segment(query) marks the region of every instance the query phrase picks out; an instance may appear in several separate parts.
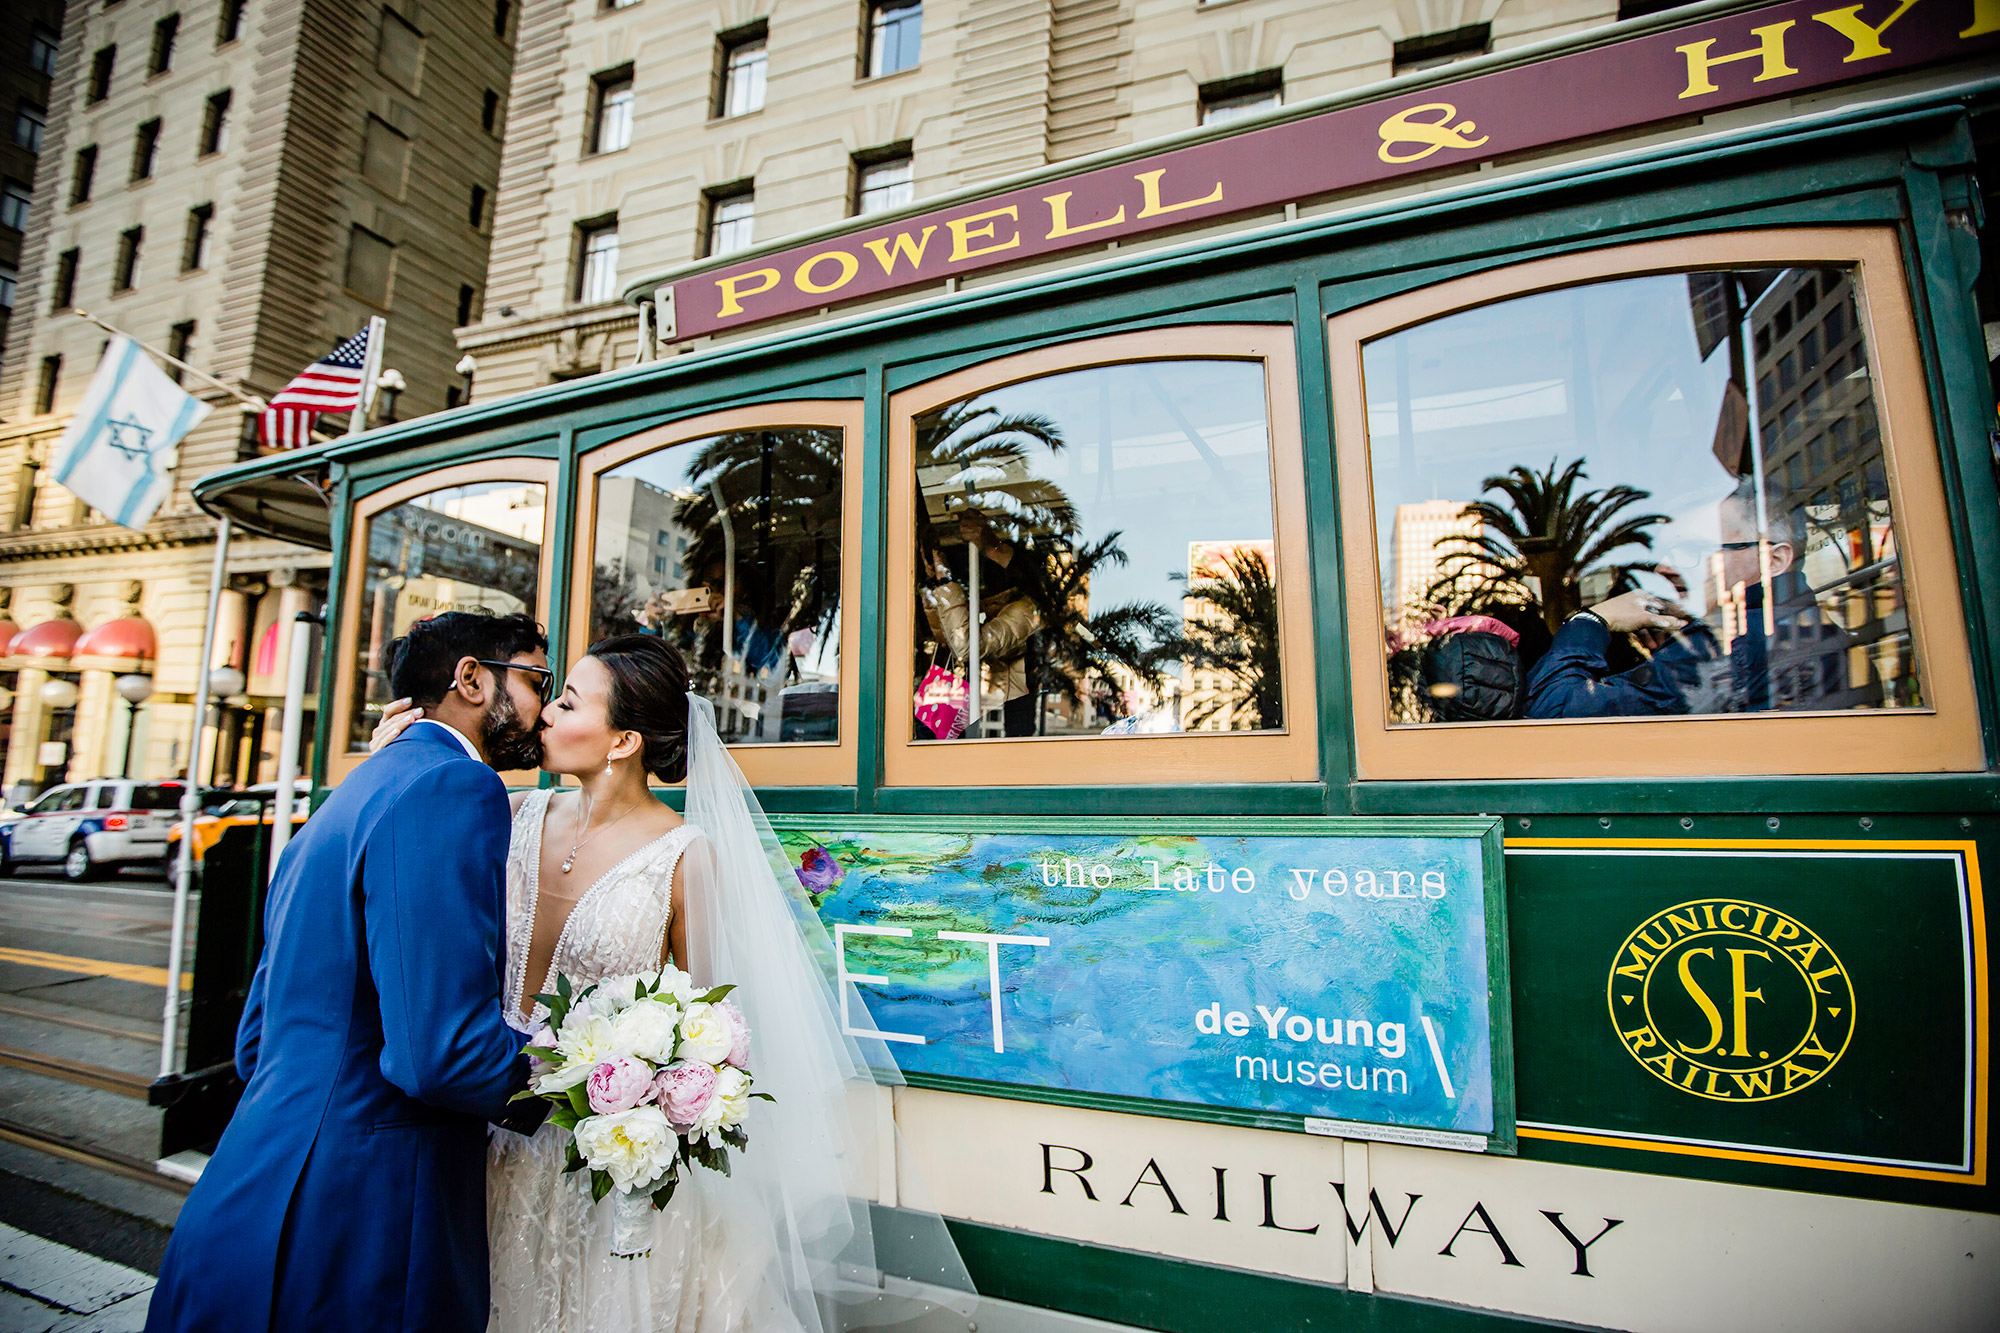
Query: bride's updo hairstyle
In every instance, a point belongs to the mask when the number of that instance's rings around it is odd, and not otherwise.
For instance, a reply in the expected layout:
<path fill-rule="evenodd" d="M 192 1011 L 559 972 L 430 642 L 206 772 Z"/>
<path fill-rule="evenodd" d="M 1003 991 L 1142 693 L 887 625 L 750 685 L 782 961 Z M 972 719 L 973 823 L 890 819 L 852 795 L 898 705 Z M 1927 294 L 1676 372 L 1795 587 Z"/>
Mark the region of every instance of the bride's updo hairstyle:
<path fill-rule="evenodd" d="M 689 717 L 689 674 L 682 653 L 662 639 L 645 634 L 627 634 L 602 639 L 587 650 L 609 672 L 608 721 L 612 730 L 637 732 L 642 738 L 641 761 L 645 770 L 667 784 L 679 783 L 686 779 Z"/>

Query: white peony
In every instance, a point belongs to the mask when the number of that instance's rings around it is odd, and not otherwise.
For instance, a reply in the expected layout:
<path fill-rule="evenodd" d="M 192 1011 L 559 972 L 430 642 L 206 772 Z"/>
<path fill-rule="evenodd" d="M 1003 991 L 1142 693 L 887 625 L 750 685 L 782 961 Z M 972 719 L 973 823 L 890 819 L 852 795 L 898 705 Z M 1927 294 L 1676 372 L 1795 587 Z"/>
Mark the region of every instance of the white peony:
<path fill-rule="evenodd" d="M 671 996 L 676 1004 L 683 1008 L 692 1003 L 701 992 L 695 985 L 690 974 L 668 963 L 658 974 L 657 994 L 664 996 Z"/>
<path fill-rule="evenodd" d="M 646 979 L 642 974 L 633 973 L 602 978 L 589 997 L 595 1013 L 607 1016 L 615 1016 L 634 1004 L 639 984 Z"/>
<path fill-rule="evenodd" d="M 616 1044 L 625 1052 L 659 1067 L 672 1061 L 677 1024 L 682 1012 L 673 1004 L 655 998 L 634 1003 L 611 1019 Z"/>
<path fill-rule="evenodd" d="M 707 1003 L 696 1002 L 688 1006 L 680 1021 L 681 1044 L 677 1057 L 686 1060 L 697 1060 L 712 1064 L 721 1063 L 730 1053 L 734 1045 L 736 1031 L 726 1015 Z"/>
<path fill-rule="evenodd" d="M 650 1102 L 626 1111 L 587 1117 L 579 1121 L 573 1130 L 576 1147 L 590 1169 L 608 1172 L 616 1188 L 629 1191 L 649 1186 L 664 1174 L 676 1156 L 678 1137 L 662 1111 Z"/>
<path fill-rule="evenodd" d="M 587 1015 L 580 1021 L 573 1010 L 566 1018 L 555 1046 L 560 1059 L 556 1068 L 535 1082 L 535 1091 L 539 1094 L 562 1092 L 584 1081 L 598 1064 L 626 1053 L 618 1048 L 616 1031 L 612 1019 Z"/>
<path fill-rule="evenodd" d="M 715 1092 L 695 1128 L 697 1133 L 712 1130 L 728 1129 L 741 1125 L 748 1116 L 752 1077 L 733 1066 L 724 1065 L 718 1069 Z"/>

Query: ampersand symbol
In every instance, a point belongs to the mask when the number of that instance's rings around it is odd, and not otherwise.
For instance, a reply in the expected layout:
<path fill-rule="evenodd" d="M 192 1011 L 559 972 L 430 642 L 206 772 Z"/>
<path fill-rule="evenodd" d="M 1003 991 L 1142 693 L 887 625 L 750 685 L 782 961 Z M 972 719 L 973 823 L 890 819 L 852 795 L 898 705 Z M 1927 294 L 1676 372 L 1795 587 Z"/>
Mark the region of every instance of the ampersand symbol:
<path fill-rule="evenodd" d="M 1466 139 L 1465 134 L 1476 130 L 1476 124 L 1469 120 L 1452 125 L 1459 112 L 1453 104 L 1433 103 L 1408 108 L 1384 121 L 1378 131 L 1383 142 L 1378 152 L 1380 159 L 1388 163 L 1397 164 L 1418 161 L 1443 148 L 1471 149 L 1486 144 L 1487 136 Z M 1398 154 L 1390 152 L 1393 146 L 1408 143 L 1423 145 L 1418 151 Z M 1429 118 L 1420 118 L 1424 113 L 1435 113 Z"/>

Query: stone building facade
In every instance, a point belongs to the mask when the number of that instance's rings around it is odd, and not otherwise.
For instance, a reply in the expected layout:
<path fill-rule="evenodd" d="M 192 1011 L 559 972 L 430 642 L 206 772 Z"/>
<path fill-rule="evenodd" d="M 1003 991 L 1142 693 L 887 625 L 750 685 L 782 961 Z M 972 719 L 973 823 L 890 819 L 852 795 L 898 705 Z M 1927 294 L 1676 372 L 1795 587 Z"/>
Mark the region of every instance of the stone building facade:
<path fill-rule="evenodd" d="M 0 628 L 0 685 L 10 692 L 4 777 L 9 792 L 121 771 L 129 747 L 133 774 L 158 777 L 185 770 L 215 528 L 188 495 L 197 478 L 255 448 L 235 395 L 187 373 L 182 384 L 217 409 L 181 444 L 172 495 L 142 531 L 117 528 L 43 475 L 51 450 L 88 385 L 109 334 L 84 312 L 245 392 L 267 396 L 377 314 L 387 318 L 384 366 L 402 374 L 397 416 L 445 409 L 461 393 L 452 330 L 475 317 L 485 273 L 518 14 L 508 0 L 123 0 L 115 5 L 75 0 L 63 18 L 39 160 L 40 194 L 25 237 L 13 324 L 0 373 Z M 246 783 L 272 777 L 291 616 L 323 599 L 325 555 L 257 539 L 232 546 L 213 662 L 243 676 L 221 709 L 222 744 L 195 765 L 201 776 Z M 114 619 L 143 622 L 114 636 L 125 657 L 78 657 L 64 642 Z M 152 697 L 130 708 L 112 686 L 119 672 L 152 676 Z M 71 691 L 45 688 L 54 677 L 77 686 L 75 705 L 56 707 Z"/>
<path fill-rule="evenodd" d="M 35 193 L 38 175 L 46 182 L 47 172 L 39 172 L 41 140 L 45 137 L 51 82 L 63 19 L 62 0 L 14 0 L 0 16 L 0 118 L 6 119 L 5 133 L 0 135 L 0 354 L 4 354 L 13 305 L 17 296 L 21 251 L 28 215 L 45 204 L 46 189 L 40 198 Z"/>
<path fill-rule="evenodd" d="M 637 317 L 617 297 L 626 283 L 732 249 L 834 225 L 858 213 L 933 198 L 1099 152 L 1159 139 L 1199 125 L 1357 88 L 1412 69 L 1521 46 L 1620 18 L 1615 0 L 1390 0 L 1332 5 L 1319 0 L 802 0 L 725 0 L 699 7 L 662 0 L 525 0 L 483 318 L 458 334 L 478 362 L 477 396 L 513 393 L 629 363 L 636 349 Z M 608 234 L 616 279 L 602 281 L 591 266 Z M 1623 6 L 1625 16 L 1664 6 L 1642 1 Z"/>

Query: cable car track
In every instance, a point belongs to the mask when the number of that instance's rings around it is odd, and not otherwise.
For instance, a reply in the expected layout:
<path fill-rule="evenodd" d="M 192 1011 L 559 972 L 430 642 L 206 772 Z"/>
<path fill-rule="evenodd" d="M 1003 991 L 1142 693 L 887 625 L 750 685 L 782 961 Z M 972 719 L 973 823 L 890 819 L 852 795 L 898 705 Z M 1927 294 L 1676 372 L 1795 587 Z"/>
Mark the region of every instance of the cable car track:
<path fill-rule="evenodd" d="M 191 1183 L 161 1171 L 151 1162 L 109 1149 L 82 1144 L 5 1117 L 0 1117 L 0 1140 L 46 1153 L 53 1156 L 88 1166 L 141 1183 L 162 1187 L 185 1195 L 192 1187 Z"/>

